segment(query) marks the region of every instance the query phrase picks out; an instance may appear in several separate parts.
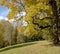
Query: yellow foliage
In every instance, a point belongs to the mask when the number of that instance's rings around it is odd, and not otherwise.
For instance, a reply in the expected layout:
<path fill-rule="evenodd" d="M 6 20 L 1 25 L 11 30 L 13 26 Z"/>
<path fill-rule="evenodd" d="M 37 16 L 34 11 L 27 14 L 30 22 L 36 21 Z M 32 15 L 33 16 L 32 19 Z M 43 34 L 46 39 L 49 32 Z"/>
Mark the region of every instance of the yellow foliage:
<path fill-rule="evenodd" d="M 0 4 L 3 5 L 5 4 L 6 0 L 1 0 Z"/>
<path fill-rule="evenodd" d="M 29 24 L 28 25 L 25 31 L 24 30 L 24 35 L 31 36 L 35 34 L 37 34 L 37 32 L 34 28 L 34 24 L 31 23 Z"/>
<path fill-rule="evenodd" d="M 24 28 L 21 26 L 19 27 L 17 27 L 18 32 L 23 33 L 24 32 Z"/>

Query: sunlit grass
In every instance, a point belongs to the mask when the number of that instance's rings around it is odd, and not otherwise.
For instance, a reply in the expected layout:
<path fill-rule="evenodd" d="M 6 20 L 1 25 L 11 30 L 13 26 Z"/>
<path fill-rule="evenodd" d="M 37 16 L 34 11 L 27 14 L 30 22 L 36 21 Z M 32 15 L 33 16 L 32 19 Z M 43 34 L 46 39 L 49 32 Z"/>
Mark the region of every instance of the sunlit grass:
<path fill-rule="evenodd" d="M 37 43 L 35 44 L 29 45 L 22 47 L 18 47 L 4 51 L 0 52 L 0 54 L 60 54 L 60 46 L 55 46 L 51 45 L 51 42 L 45 41 L 37 41 L 33 43 Z"/>

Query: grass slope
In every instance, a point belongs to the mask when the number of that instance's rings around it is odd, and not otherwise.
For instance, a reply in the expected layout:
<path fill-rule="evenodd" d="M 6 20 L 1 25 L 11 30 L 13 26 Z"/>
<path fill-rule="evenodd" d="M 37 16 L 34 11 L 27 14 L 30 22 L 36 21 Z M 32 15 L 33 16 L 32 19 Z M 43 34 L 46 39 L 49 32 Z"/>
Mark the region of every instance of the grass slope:
<path fill-rule="evenodd" d="M 36 44 L 31 43 L 31 45 L 30 46 L 28 42 L 27 46 L 22 47 L 20 46 L 22 45 L 16 45 L 21 47 L 17 47 L 15 46 L 17 48 L 12 47 L 14 48 L 11 48 L 8 50 L 0 52 L 0 54 L 60 54 L 60 46 L 54 46 L 50 45 L 51 43 L 47 41 L 38 41 L 34 42 Z M 23 45 L 25 45 L 24 43 Z"/>

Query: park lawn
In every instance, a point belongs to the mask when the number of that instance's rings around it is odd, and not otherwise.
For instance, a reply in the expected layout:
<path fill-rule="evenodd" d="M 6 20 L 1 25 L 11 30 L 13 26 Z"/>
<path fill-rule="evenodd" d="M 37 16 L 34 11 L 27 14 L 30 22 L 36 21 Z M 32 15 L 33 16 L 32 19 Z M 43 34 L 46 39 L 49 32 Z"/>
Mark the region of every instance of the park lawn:
<path fill-rule="evenodd" d="M 55 46 L 51 45 L 51 42 L 47 41 L 38 41 L 34 42 L 34 44 L 30 42 L 32 44 L 27 43 L 27 45 L 21 47 L 20 45 L 20 47 L 12 48 L 8 50 L 0 52 L 0 54 L 60 54 L 60 46 Z"/>

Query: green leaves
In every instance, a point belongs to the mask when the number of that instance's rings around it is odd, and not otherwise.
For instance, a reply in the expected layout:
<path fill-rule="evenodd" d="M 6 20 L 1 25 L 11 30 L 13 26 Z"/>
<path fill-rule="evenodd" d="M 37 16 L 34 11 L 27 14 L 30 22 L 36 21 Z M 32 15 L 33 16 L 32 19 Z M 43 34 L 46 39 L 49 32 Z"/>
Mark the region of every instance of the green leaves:
<path fill-rule="evenodd" d="M 28 13 L 26 15 L 25 17 L 24 20 L 26 20 L 27 22 L 29 22 L 28 26 L 26 27 L 26 30 L 25 30 L 25 35 L 27 35 L 27 36 L 31 36 L 31 35 L 33 36 L 32 34 L 38 35 L 37 36 L 40 36 L 41 35 L 41 36 L 45 36 L 40 34 L 43 34 L 43 32 L 41 33 L 42 30 L 41 30 L 41 28 L 39 28 L 41 26 L 45 27 L 45 26 L 49 26 L 50 25 L 51 26 L 52 25 L 52 20 L 45 17 L 51 17 L 52 18 L 53 14 L 51 6 L 48 3 L 49 2 L 49 0 L 36 0 L 36 1 L 33 1 L 33 3 L 31 2 L 31 0 L 29 0 L 27 1 L 25 0 L 26 3 L 25 5 L 28 6 L 26 7 L 26 12 Z M 44 33 L 46 32 L 43 29 Z M 47 28 L 47 31 L 48 31 L 48 28 Z M 28 3 L 30 3 L 28 4 Z M 34 17 L 32 18 L 32 17 Z M 34 18 L 34 20 L 33 19 Z M 33 22 L 34 21 L 34 23 Z M 31 30 L 33 30 L 31 31 Z M 47 5 L 48 4 L 48 5 Z M 35 24 L 34 23 L 35 23 Z M 36 32 L 36 33 L 35 33 Z"/>
<path fill-rule="evenodd" d="M 44 27 L 45 26 L 52 25 L 51 22 L 52 24 L 51 19 L 47 19 L 46 17 L 51 17 L 52 19 L 53 15 L 52 9 L 51 6 L 47 3 L 49 3 L 49 0 L 22 0 L 23 2 L 24 7 L 25 5 L 26 12 L 26 16 L 23 17 L 26 22 L 28 22 L 28 24 L 24 33 L 24 35 L 29 36 L 37 35 L 38 36 L 39 34 L 39 37 L 41 33 L 42 35 L 41 30 L 42 32 L 41 28 L 38 27 L 43 26 Z M 21 10 L 22 12 L 22 9 L 16 1 L 18 1 L 16 0 L 8 1 L 9 0 L 5 1 L 1 1 L 5 4 L 2 5 L 4 5 L 11 9 L 11 11 L 9 12 L 7 17 L 10 19 L 13 18 L 15 18 L 16 14 L 18 14 Z M 23 29 L 22 28 L 17 30 L 21 30 L 21 33 Z M 18 0 L 19 3 L 20 1 L 21 3 L 21 0 Z M 33 18 L 32 17 L 35 17 L 33 21 Z M 39 25 L 36 25 L 37 23 Z M 5 3 L 6 1 L 6 5 Z M 34 21 L 34 23 L 32 22 Z M 34 24 L 35 22 L 36 24 Z M 45 32 L 45 31 L 44 30 L 44 32 Z"/>
<path fill-rule="evenodd" d="M 29 23 L 24 33 L 26 36 L 32 36 L 38 32 L 34 29 L 34 24 L 30 23 L 30 25 Z"/>

